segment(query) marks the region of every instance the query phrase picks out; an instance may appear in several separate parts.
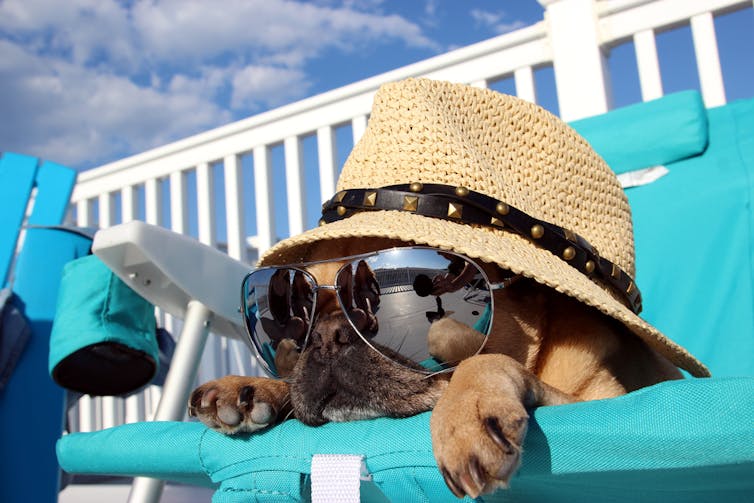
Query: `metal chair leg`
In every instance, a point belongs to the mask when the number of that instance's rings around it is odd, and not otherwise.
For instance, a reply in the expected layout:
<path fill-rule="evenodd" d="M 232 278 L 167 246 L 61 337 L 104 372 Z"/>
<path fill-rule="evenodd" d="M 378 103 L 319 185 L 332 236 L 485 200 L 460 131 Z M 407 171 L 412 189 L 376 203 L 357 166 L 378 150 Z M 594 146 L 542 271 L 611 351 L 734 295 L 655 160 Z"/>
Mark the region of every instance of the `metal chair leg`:
<path fill-rule="evenodd" d="M 183 419 L 187 409 L 187 400 L 196 375 L 198 365 L 208 336 L 211 313 L 209 309 L 198 301 L 193 300 L 189 302 L 183 326 L 163 388 L 163 392 L 154 417 L 153 421 L 179 421 Z M 128 503 L 155 503 L 159 501 L 165 484 L 163 480 L 144 477 L 135 477 L 128 499 Z"/>

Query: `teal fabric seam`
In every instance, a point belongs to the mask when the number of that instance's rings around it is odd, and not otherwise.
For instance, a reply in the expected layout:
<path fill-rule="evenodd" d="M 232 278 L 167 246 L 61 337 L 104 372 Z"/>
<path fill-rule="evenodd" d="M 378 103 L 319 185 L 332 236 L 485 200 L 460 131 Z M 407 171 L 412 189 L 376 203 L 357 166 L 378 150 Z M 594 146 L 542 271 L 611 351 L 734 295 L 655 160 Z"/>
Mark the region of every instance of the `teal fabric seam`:
<path fill-rule="evenodd" d="M 411 478 L 414 485 L 420 492 L 421 497 L 423 502 L 429 502 L 430 500 L 429 495 L 425 491 L 417 476 L 416 471 L 416 467 L 411 467 L 410 474 L 411 472 Z"/>
<path fill-rule="evenodd" d="M 108 274 L 106 291 L 105 300 L 102 304 L 102 308 L 100 316 L 100 323 L 103 327 L 107 326 L 110 322 L 109 311 L 110 313 L 110 306 L 113 288 L 112 286 L 113 280 L 113 274 Z M 103 338 L 103 340 L 112 340 L 109 338 Z"/>

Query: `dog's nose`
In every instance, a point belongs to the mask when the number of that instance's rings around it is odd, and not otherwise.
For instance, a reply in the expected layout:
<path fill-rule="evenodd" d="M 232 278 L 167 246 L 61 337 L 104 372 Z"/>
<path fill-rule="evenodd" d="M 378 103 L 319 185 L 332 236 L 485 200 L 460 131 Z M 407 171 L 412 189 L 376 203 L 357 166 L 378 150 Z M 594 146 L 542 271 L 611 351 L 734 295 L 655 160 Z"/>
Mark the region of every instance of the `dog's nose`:
<path fill-rule="evenodd" d="M 341 312 L 337 312 L 320 316 L 315 324 L 310 335 L 310 345 L 312 349 L 324 354 L 332 354 L 336 353 L 345 346 L 352 344 L 358 337 L 354 332 L 349 322 Z"/>

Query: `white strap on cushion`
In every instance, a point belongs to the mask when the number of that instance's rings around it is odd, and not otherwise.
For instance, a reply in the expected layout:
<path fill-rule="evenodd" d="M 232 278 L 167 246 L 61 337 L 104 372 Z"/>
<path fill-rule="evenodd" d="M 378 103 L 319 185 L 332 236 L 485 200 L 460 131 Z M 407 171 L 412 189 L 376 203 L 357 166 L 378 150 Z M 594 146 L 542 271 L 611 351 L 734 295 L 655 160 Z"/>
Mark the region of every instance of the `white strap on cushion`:
<path fill-rule="evenodd" d="M 670 172 L 665 166 L 660 165 L 623 173 L 616 176 L 624 189 L 632 187 L 647 185 L 668 174 Z"/>
<path fill-rule="evenodd" d="M 312 456 L 311 471 L 312 503 L 360 503 L 360 483 L 363 461 L 363 456 L 359 455 L 324 454 L 316 454 Z"/>

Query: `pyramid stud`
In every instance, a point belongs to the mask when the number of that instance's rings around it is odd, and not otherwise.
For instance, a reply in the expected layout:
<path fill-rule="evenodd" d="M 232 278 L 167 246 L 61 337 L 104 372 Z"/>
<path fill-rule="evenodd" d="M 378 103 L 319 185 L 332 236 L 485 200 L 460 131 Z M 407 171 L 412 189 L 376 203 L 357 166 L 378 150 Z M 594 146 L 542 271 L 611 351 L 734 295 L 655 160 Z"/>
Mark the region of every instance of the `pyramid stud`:
<path fill-rule="evenodd" d="M 576 234 L 572 231 L 568 229 L 564 229 L 564 234 L 566 239 L 572 242 L 576 242 L 577 238 Z"/>
<path fill-rule="evenodd" d="M 404 196 L 403 203 L 403 210 L 408 211 L 417 211 L 419 198 L 415 196 Z"/>
<path fill-rule="evenodd" d="M 491 225 L 499 227 L 504 227 L 504 222 L 501 220 L 495 217 L 491 217 Z"/>
<path fill-rule="evenodd" d="M 363 205 L 366 206 L 371 207 L 375 206 L 377 197 L 377 191 L 367 191 L 364 196 Z"/>
<path fill-rule="evenodd" d="M 333 201 L 338 203 L 342 202 L 347 193 L 348 192 L 344 190 L 339 192 L 334 196 Z"/>
<path fill-rule="evenodd" d="M 461 204 L 453 203 L 449 203 L 448 208 L 447 217 L 459 219 L 462 217 L 463 207 Z"/>

